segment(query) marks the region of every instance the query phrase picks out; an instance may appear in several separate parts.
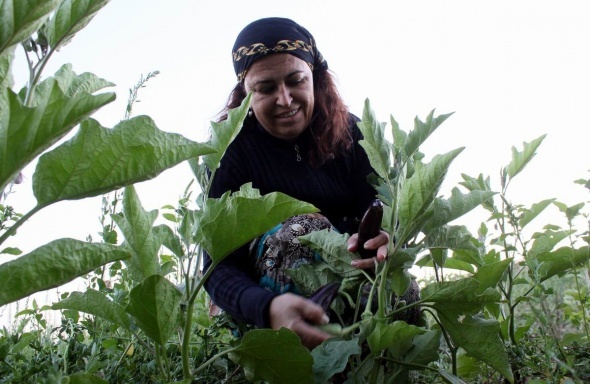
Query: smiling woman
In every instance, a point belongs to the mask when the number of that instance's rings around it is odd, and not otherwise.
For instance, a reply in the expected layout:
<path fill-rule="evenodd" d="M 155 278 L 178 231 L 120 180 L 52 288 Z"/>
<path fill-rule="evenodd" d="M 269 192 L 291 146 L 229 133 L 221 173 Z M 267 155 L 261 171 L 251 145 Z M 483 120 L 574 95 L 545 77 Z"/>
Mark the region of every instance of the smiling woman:
<path fill-rule="evenodd" d="M 274 137 L 285 140 L 291 141 L 297 138 L 310 124 L 314 108 L 314 89 L 311 69 L 304 61 L 292 55 L 286 54 L 276 54 L 258 60 L 250 66 L 244 81 L 244 88 L 247 93 L 253 92 L 251 104 L 252 112 L 263 128 Z"/>
<path fill-rule="evenodd" d="M 233 50 L 234 68 L 238 81 L 221 116 L 224 121 L 229 109 L 241 104 L 247 93 L 252 93 L 251 110 L 242 130 L 228 148 L 214 176 L 209 196 L 217 199 L 228 191 L 237 191 L 243 184 L 250 183 L 262 193 L 280 192 L 314 205 L 322 214 L 295 216 L 232 254 L 214 269 L 205 285 L 214 302 L 239 321 L 266 328 L 288 328 L 296 332 L 307 347 L 311 349 L 330 336 L 312 326 L 329 321 L 321 307 L 305 299 L 287 271 L 322 259 L 298 241 L 298 236 L 324 229 L 336 230 L 341 233 L 356 233 L 359 219 L 365 209 L 376 196 L 376 191 L 366 178 L 372 171 L 367 155 L 358 143 L 363 138 L 356 124 L 358 119 L 348 111 L 335 86 L 326 61 L 317 49 L 314 38 L 307 30 L 290 19 L 280 18 L 266 18 L 252 22 L 238 35 Z M 357 246 L 355 234 L 348 240 L 349 252 L 363 246 L 378 254 L 375 259 L 357 260 L 353 267 L 374 268 L 375 261 L 382 261 L 387 250 L 388 235 L 379 231 L 376 236 Z M 205 269 L 210 267 L 212 260 L 205 258 Z"/>

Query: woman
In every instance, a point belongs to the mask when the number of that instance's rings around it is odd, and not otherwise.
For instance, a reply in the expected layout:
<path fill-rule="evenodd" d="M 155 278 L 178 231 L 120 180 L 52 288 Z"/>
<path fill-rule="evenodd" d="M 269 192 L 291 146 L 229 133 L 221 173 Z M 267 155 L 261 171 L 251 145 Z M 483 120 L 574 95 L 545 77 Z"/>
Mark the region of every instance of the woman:
<path fill-rule="evenodd" d="M 263 194 L 280 192 L 317 206 L 321 214 L 299 216 L 289 220 L 261 238 L 233 253 L 215 268 L 204 286 L 214 302 L 236 319 L 261 327 L 277 329 L 285 326 L 297 333 L 306 347 L 312 348 L 331 336 L 317 329 L 314 325 L 327 323 L 328 319 L 322 308 L 297 294 L 297 290 L 283 270 L 314 261 L 319 256 L 296 241 L 297 236 L 313 230 L 333 227 L 342 233 L 354 233 L 359 219 L 376 194 L 366 178 L 372 171 L 368 158 L 358 142 L 362 137 L 356 123 L 358 119 L 351 115 L 338 93 L 326 62 L 318 50 L 311 34 L 292 20 L 281 18 L 265 18 L 251 23 L 240 32 L 233 48 L 233 62 L 238 81 L 220 118 L 225 119 L 229 109 L 239 106 L 248 93 L 252 92 L 251 110 L 241 131 L 229 147 L 215 175 L 209 197 L 218 198 L 227 190 L 236 191 L 248 181 Z M 383 231 L 379 236 L 366 242 L 364 248 L 377 250 L 376 261 L 383 261 L 387 251 L 388 235 Z M 374 259 L 353 261 L 353 266 L 359 268 L 374 268 Z M 347 242 L 351 252 L 357 249 L 355 233 Z M 212 261 L 206 256 L 205 269 Z"/>

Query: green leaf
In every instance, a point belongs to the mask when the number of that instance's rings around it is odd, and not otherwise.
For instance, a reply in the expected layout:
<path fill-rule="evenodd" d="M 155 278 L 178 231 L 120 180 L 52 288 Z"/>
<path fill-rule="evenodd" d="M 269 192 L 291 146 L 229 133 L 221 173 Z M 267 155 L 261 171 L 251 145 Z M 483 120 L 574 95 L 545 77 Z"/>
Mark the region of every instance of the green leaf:
<path fill-rule="evenodd" d="M 65 299 L 53 304 L 52 309 L 58 310 L 63 309 L 68 309 L 87 313 L 104 319 L 120 326 L 125 329 L 131 329 L 129 317 L 125 311 L 124 307 L 114 302 L 102 293 L 92 289 L 87 289 L 84 293 L 80 292 L 73 292 Z"/>
<path fill-rule="evenodd" d="M 308 264 L 303 264 L 294 269 L 286 269 L 286 271 L 293 280 L 296 286 L 301 292 L 303 296 L 309 296 L 319 288 L 329 283 L 336 282 L 339 280 L 330 267 L 330 266 L 323 262 Z"/>
<path fill-rule="evenodd" d="M 549 229 L 542 233 L 536 233 L 534 237 L 534 241 L 526 257 L 534 257 L 540 254 L 552 251 L 561 241 L 565 239 L 573 233 L 569 230 L 555 231 Z"/>
<path fill-rule="evenodd" d="M 496 192 L 476 190 L 466 194 L 461 193 L 459 189 L 455 187 L 452 190 L 450 199 L 446 200 L 438 198 L 435 198 L 432 206 L 433 212 L 432 217 L 425 226 L 424 230 L 427 232 L 437 227 L 448 223 L 462 216 L 490 199 Z"/>
<path fill-rule="evenodd" d="M 329 338 L 320 345 L 311 351 L 314 363 L 313 367 L 314 383 L 326 383 L 334 374 L 342 372 L 347 367 L 349 356 L 358 355 L 362 352 L 359 344 L 358 339 L 344 340 L 340 338 Z"/>
<path fill-rule="evenodd" d="M 543 135 L 528 143 L 523 141 L 523 151 L 519 152 L 513 145 L 512 150 L 512 160 L 508 166 L 503 170 L 503 174 L 508 176 L 508 179 L 512 179 L 525 168 L 525 167 L 532 159 L 535 155 L 535 152 L 542 142 L 547 135 Z"/>
<path fill-rule="evenodd" d="M 166 225 L 162 224 L 153 228 L 152 230 L 156 238 L 160 240 L 157 242 L 159 242 L 171 251 L 178 257 L 184 256 L 184 252 L 182 246 L 179 239 L 171 228 Z"/>
<path fill-rule="evenodd" d="M 126 308 L 126 311 L 133 316 L 138 327 L 144 331 L 146 335 L 163 347 L 177 327 L 177 321 L 182 293 L 169 281 L 166 278 L 159 275 L 153 275 L 148 277 L 142 282 L 132 289 L 129 296 L 129 303 Z"/>
<path fill-rule="evenodd" d="M 470 191 L 477 191 L 492 192 L 491 188 L 490 179 L 489 177 L 484 179 L 482 174 L 479 175 L 477 179 L 474 178 L 465 174 L 461 174 L 464 181 L 459 183 L 465 187 Z M 482 203 L 483 208 L 491 212 L 495 212 L 494 203 L 493 199 L 490 198 Z"/>
<path fill-rule="evenodd" d="M 406 182 L 403 186 L 400 194 L 399 209 L 399 224 L 401 236 L 398 240 L 402 244 L 406 242 L 415 232 L 420 230 L 422 225 L 417 219 L 426 212 L 432 203 L 446 175 L 446 173 L 452 161 L 464 148 L 460 148 L 443 155 L 438 155 L 434 157 L 430 163 L 417 168 L 414 174 Z"/>
<path fill-rule="evenodd" d="M 48 21 L 45 26 L 45 32 L 48 40 L 49 46 L 56 50 L 64 46 L 71 41 L 75 34 L 85 27 L 92 19 L 99 10 L 107 4 L 110 0 L 63 0 L 53 16 Z"/>
<path fill-rule="evenodd" d="M 282 327 L 279 331 L 267 329 L 253 330 L 245 334 L 240 345 L 229 354 L 230 359 L 241 366 L 244 370 L 247 380 L 254 382 L 261 380 L 277 384 L 289 384 L 312 383 L 314 377 L 312 372 L 313 358 L 309 351 L 302 345 L 298 336 L 294 332 Z"/>
<path fill-rule="evenodd" d="M 375 171 L 383 180 L 389 180 L 389 171 L 391 167 L 390 152 L 389 144 L 384 137 L 384 123 L 379 123 L 376 118 L 371 108 L 369 99 L 366 99 L 363 114 L 362 120 L 357 124 L 363 135 L 363 140 L 358 142 L 365 150 L 372 166 Z"/>
<path fill-rule="evenodd" d="M 250 106 L 251 94 L 249 94 L 242 102 L 240 106 L 229 111 L 227 119 L 219 123 L 212 122 L 211 137 L 209 143 L 216 151 L 216 152 L 203 157 L 203 162 L 211 172 L 214 172 L 219 166 L 220 161 L 228 147 L 235 138 L 242 128 L 243 122 L 247 115 Z"/>
<path fill-rule="evenodd" d="M 569 222 L 573 221 L 574 218 L 578 215 L 580 211 L 585 205 L 585 203 L 579 203 L 569 207 L 566 205 L 562 203 L 558 202 L 554 202 L 554 203 L 558 208 L 559 210 L 565 214 Z"/>
<path fill-rule="evenodd" d="M 10 88 L 14 85 L 14 81 L 11 70 L 11 66 L 14 59 L 14 48 L 12 48 L 0 53 L 0 89 L 6 88 Z"/>
<path fill-rule="evenodd" d="M 327 263 L 331 270 L 337 274 L 348 277 L 358 275 L 362 273 L 359 269 L 351 266 L 351 262 L 354 255 L 347 250 L 346 242 L 349 236 L 346 234 L 341 234 L 327 229 L 319 231 L 314 231 L 306 235 L 298 237 L 302 244 L 307 245 L 321 254 L 323 260 Z"/>
<path fill-rule="evenodd" d="M 0 54 L 12 46 L 20 43 L 32 35 L 43 23 L 60 2 L 60 0 L 0 0 Z"/>
<path fill-rule="evenodd" d="M 512 258 L 508 258 L 498 262 L 484 265 L 480 267 L 473 277 L 476 281 L 477 280 L 480 284 L 475 294 L 482 294 L 486 289 L 491 288 L 495 289 L 502 278 L 506 270 L 512 262 L 514 260 Z"/>
<path fill-rule="evenodd" d="M 101 378 L 90 373 L 75 373 L 65 377 L 62 383 L 75 384 L 107 384 L 109 382 Z"/>
<path fill-rule="evenodd" d="M 555 199 L 548 199 L 542 201 L 538 203 L 533 204 L 530 209 L 526 209 L 524 214 L 519 220 L 519 224 L 521 228 L 523 228 L 542 212 L 548 205 L 555 201 Z"/>
<path fill-rule="evenodd" d="M 390 349 L 390 351 L 396 359 L 401 359 L 412 346 L 412 340 L 414 336 L 424 334 L 427 330 L 411 325 L 410 325 L 403 321 L 396 321 L 390 324 L 378 323 L 377 322 L 375 327 L 368 337 L 367 341 L 372 353 L 376 355 L 386 348 Z"/>
<path fill-rule="evenodd" d="M 24 106 L 19 97 L 9 89 L 5 89 L 0 101 L 1 105 L 0 122 L 0 190 L 4 189 L 7 184 L 14 179 L 20 170 L 40 154 L 58 141 L 82 120 L 93 113 L 101 107 L 115 100 L 115 93 L 107 93 L 96 95 L 80 92 L 73 97 L 67 97 L 60 88 L 56 79 L 51 78 L 43 81 L 44 94 L 36 99 L 36 106 L 31 108 Z"/>
<path fill-rule="evenodd" d="M 22 252 L 20 249 L 13 247 L 6 247 L 0 251 L 0 255 L 1 254 L 19 255 L 23 253 Z"/>
<path fill-rule="evenodd" d="M 140 116 L 121 122 L 112 129 L 105 128 L 93 119 L 84 120 L 78 132 L 72 139 L 40 157 L 33 180 L 33 189 L 38 202 L 38 206 L 43 207 L 61 200 L 82 198 L 94 196 L 138 182 L 153 178 L 163 171 L 188 159 L 210 153 L 214 150 L 209 146 L 191 141 L 178 134 L 166 133 L 158 129 L 152 119 L 146 116 Z"/>
<path fill-rule="evenodd" d="M 272 193 L 262 196 L 257 189 L 253 189 L 250 184 L 245 184 L 239 191 L 232 194 L 228 192 L 218 199 L 207 199 L 206 208 L 201 217 L 199 229 L 197 233 L 197 242 L 201 243 L 214 261 L 219 261 L 231 252 L 255 237 L 269 230 L 279 223 L 292 216 L 307 213 L 317 212 L 317 208 L 312 205 L 292 198 L 282 193 Z"/>
<path fill-rule="evenodd" d="M 500 323 L 492 319 L 487 319 L 477 316 L 465 315 L 455 311 L 447 311 L 439 312 L 437 308 L 442 325 L 451 337 L 455 345 L 464 349 L 472 356 L 486 363 L 495 369 L 511 382 L 514 382 L 513 375 L 505 348 L 500 336 Z"/>
<path fill-rule="evenodd" d="M 39 331 L 35 331 L 33 332 L 28 332 L 24 333 L 20 336 L 18 340 L 10 349 L 10 353 L 15 354 L 19 353 L 21 351 L 25 348 L 31 343 L 41 337 L 40 336 Z"/>
<path fill-rule="evenodd" d="M 438 311 L 453 310 L 460 310 L 466 313 L 476 314 L 486 304 L 492 303 L 500 301 L 501 297 L 499 293 L 493 290 L 489 289 L 481 294 L 477 294 L 480 283 L 473 278 L 464 278 L 455 281 L 432 283 L 423 288 L 420 293 L 422 302 L 433 303 L 433 305 Z"/>
<path fill-rule="evenodd" d="M 402 361 L 408 364 L 416 364 L 425 366 L 439 359 L 438 351 L 440 346 L 441 334 L 440 330 L 430 330 L 423 333 L 415 335 L 412 341 L 413 345 L 411 349 L 403 357 Z"/>
<path fill-rule="evenodd" d="M 28 296 L 33 293 L 62 285 L 101 266 L 110 262 L 125 259 L 130 256 L 128 252 L 112 245 L 88 243 L 72 239 L 59 239 L 44 245 L 17 259 L 0 265 L 0 280 L 4 286 L 0 293 L 0 306 Z"/>
<path fill-rule="evenodd" d="M 124 247 L 128 247 L 131 251 L 132 257 L 125 262 L 129 270 L 130 276 L 136 281 L 141 281 L 149 276 L 157 273 L 159 269 L 158 252 L 162 243 L 155 237 L 152 231 L 153 224 L 158 214 L 157 210 L 146 212 L 143 208 L 133 186 L 127 186 L 125 190 L 123 198 L 123 216 L 117 215 L 111 215 L 125 237 Z"/>
<path fill-rule="evenodd" d="M 476 248 L 471 241 L 472 237 L 471 234 L 465 226 L 449 226 L 445 225 L 441 227 L 438 227 L 434 230 L 430 232 L 426 238 L 427 247 L 432 250 L 437 248 L 442 249 L 468 249 L 472 250 Z"/>
<path fill-rule="evenodd" d="M 551 263 L 545 275 L 542 280 L 546 280 L 553 276 L 563 273 L 570 270 L 575 266 L 578 266 L 589 261 L 590 259 L 590 248 L 587 246 L 576 249 L 567 247 L 560 248 L 555 251 L 542 253 L 536 255 L 536 259 L 541 263 Z"/>
<path fill-rule="evenodd" d="M 452 115 L 453 113 L 441 115 L 434 117 L 434 111 L 433 109 L 427 117 L 425 122 L 422 122 L 417 116 L 414 121 L 414 129 L 409 132 L 405 145 L 405 154 L 407 157 L 411 157 L 425 141 L 446 119 Z"/>

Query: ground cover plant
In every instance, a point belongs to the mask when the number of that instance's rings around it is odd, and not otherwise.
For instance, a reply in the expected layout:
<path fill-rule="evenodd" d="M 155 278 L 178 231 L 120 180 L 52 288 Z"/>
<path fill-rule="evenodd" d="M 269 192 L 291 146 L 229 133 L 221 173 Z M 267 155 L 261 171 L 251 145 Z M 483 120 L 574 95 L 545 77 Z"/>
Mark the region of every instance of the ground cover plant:
<path fill-rule="evenodd" d="M 359 127 L 364 135 L 363 145 L 376 172 L 371 178 L 384 205 L 382 227 L 390 233 L 388 258 L 371 273 L 350 268 L 353 256 L 344 246 L 348 235 L 325 231 L 300 238 L 321 252 L 325 261 L 290 272 L 306 295 L 329 283 L 339 283 L 338 297 L 330 306 L 333 321 L 326 329 L 335 335 L 310 352 L 302 346 L 296 334 L 288 330 L 247 329 L 224 315 L 210 315 L 208 299 L 202 287 L 209 274 L 200 270 L 203 249 L 211 255 L 214 268 L 229 253 L 292 215 L 317 211 L 315 207 L 277 192 L 262 196 L 250 184 L 217 200 L 206 198 L 209 185 L 228 145 L 240 130 L 249 106 L 249 97 L 221 123 L 212 123 L 210 140 L 202 144 L 159 130 L 148 116 L 130 116 L 134 100 L 131 96 L 124 121 L 107 129 L 91 118 L 93 112 L 114 99 L 114 93 L 98 93 L 111 84 L 91 73 L 77 75 L 70 64 L 40 81 L 45 62 L 76 35 L 108 1 L 56 0 L 2 1 L 0 30 L 0 184 L 0 190 L 9 191 L 25 166 L 38 157 L 32 185 L 38 203 L 26 214 L 15 213 L 3 195 L 0 226 L 0 251 L 20 256 L 0 266 L 1 306 L 84 275 L 89 284 L 85 291 L 64 293 L 57 303 L 40 306 L 35 302 L 19 313 L 19 328 L 0 331 L 0 382 L 176 382 L 363 383 L 444 382 L 587 382 L 590 357 L 588 295 L 590 267 L 588 213 L 585 203 L 568 206 L 552 198 L 526 206 L 509 201 L 509 183 L 527 166 L 542 143 L 543 136 L 512 150 L 512 159 L 502 170 L 499 190 L 493 190 L 489 177 L 464 175 L 447 199 L 439 193 L 451 163 L 460 155 L 462 148 L 428 158 L 419 149 L 451 114 L 429 114 L 423 121 L 416 117 L 412 131 L 403 131 L 392 116 L 389 123 L 393 142 L 386 140 L 386 124 L 379 121 L 367 100 Z M 17 248 L 2 248 L 2 244 L 37 211 L 61 201 L 103 195 L 100 242 L 58 239 L 22 256 Z M 189 182 L 181 201 L 160 210 L 145 210 L 133 185 L 185 160 L 191 162 L 198 188 Z M 12 91 L 11 68 L 16 47 L 25 48 L 30 62 L 30 83 L 20 91 Z M 434 270 L 435 279 L 422 282 L 420 299 L 412 303 L 399 299 L 414 280 L 409 271 L 414 264 Z M 524 230 L 549 206 L 564 213 L 566 228 L 550 223 L 527 238 Z M 473 234 L 457 220 L 479 206 L 489 211 L 490 219 Z M 61 310 L 62 319 L 59 325 L 48 325 L 43 314 L 49 310 Z M 422 321 L 414 325 L 404 321 L 404 314 L 419 307 Z M 74 138 L 46 151 L 73 129 L 78 129 Z M 160 214 L 168 224 L 154 224 Z M 581 187 L 590 188 L 589 180 L 580 180 Z M 151 76 L 139 80 L 136 92 Z"/>

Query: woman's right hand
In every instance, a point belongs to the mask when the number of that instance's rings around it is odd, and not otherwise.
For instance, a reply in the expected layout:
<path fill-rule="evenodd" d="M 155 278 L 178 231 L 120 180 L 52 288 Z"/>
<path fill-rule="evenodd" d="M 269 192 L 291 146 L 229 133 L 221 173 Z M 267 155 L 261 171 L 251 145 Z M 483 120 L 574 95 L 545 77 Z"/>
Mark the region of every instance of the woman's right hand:
<path fill-rule="evenodd" d="M 300 296 L 290 293 L 286 293 L 275 297 L 270 303 L 269 314 L 271 328 L 278 329 L 285 327 L 293 331 L 300 337 L 302 344 L 310 350 L 314 348 L 325 340 L 331 337 L 331 335 L 320 330 L 312 325 L 314 324 L 321 325 L 329 323 L 329 319 L 320 306 Z"/>

